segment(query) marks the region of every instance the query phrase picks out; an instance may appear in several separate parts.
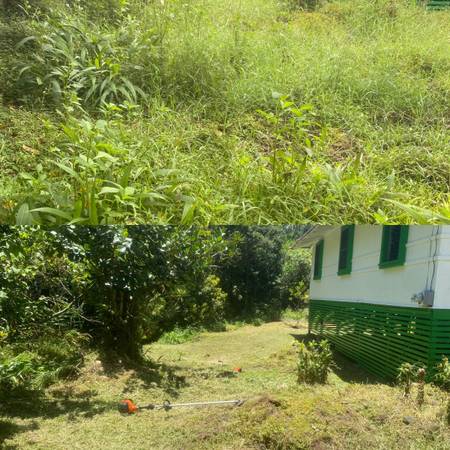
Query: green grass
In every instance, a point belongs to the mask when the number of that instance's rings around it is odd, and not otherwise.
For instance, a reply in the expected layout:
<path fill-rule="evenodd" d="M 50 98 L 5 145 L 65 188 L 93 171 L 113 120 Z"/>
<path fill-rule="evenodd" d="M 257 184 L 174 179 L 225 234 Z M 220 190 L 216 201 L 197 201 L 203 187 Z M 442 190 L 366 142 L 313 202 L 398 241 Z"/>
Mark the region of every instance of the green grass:
<path fill-rule="evenodd" d="M 307 320 L 309 312 L 307 308 L 301 309 L 295 309 L 287 308 L 289 309 L 284 310 L 282 314 L 281 318 L 286 321 L 296 321 Z"/>
<path fill-rule="evenodd" d="M 179 344 L 190 341 L 197 338 L 202 332 L 202 330 L 195 328 L 186 328 L 182 329 L 176 328 L 169 332 L 164 333 L 161 337 L 158 342 L 162 344 L 170 344 L 174 345 Z"/>
<path fill-rule="evenodd" d="M 343 222 L 426 222 L 449 221 L 450 141 L 448 130 L 450 114 L 449 11 L 430 12 L 408 0 L 346 0 L 326 2 L 315 11 L 288 8 L 276 0 L 254 0 L 145 3 L 135 0 L 129 2 L 128 15 L 119 12 L 116 24 L 88 24 L 82 13 L 65 9 L 63 23 L 74 21 L 91 40 L 102 39 L 111 47 L 110 58 L 104 62 L 108 75 L 117 70 L 146 95 L 136 97 L 139 107 L 130 112 L 100 112 L 80 86 L 56 98 L 38 84 L 15 84 L 19 69 L 8 70 L 1 75 L 4 101 L 0 109 L 0 220 L 15 223 L 20 206 L 57 208 L 62 214 L 35 211 L 18 222 L 65 222 L 73 219 L 87 223 L 258 223 Z M 22 66 L 31 58 L 27 44 L 14 54 L 10 47 L 24 36 L 45 34 L 41 22 L 20 21 L 12 25 L 4 18 L 0 24 L 0 34 L 8 37 L 9 46 L 0 49 L 0 64 L 6 67 Z M 93 172 L 86 173 L 77 160 L 78 156 L 97 157 L 90 143 L 76 142 L 62 131 L 67 122 L 76 135 L 82 133 L 81 115 L 93 120 L 98 117 L 107 118 L 106 132 L 91 136 L 104 149 L 117 159 L 105 168 L 101 159 L 94 159 Z M 297 105 L 311 105 L 317 125 L 308 129 L 315 137 L 308 153 L 292 128 L 284 127 L 287 120 L 272 92 L 286 94 Z M 268 123 L 257 110 L 272 112 L 283 120 L 277 125 Z M 39 64 L 38 74 L 68 62 Z M 98 71 L 91 78 L 100 84 L 104 72 Z M 76 176 L 61 168 L 61 164 L 74 168 Z M 116 192 L 100 193 L 104 187 L 114 188 Z M 55 112 L 64 109 L 64 118 Z M 80 104 L 88 113 L 80 113 Z"/>
<path fill-rule="evenodd" d="M 342 356 L 335 354 L 336 364 L 327 385 L 297 385 L 294 339 L 306 340 L 306 322 L 302 321 L 296 329 L 288 322 L 275 322 L 256 327 L 248 325 L 223 333 L 204 333 L 198 339 L 177 345 L 156 343 L 146 347 L 146 357 L 159 363 L 124 368 L 120 361 L 106 362 L 94 353 L 89 357 L 79 379 L 58 384 L 50 389 L 44 397 L 3 404 L 0 414 L 0 440 L 5 448 L 33 448 L 40 449 L 87 448 L 118 449 L 126 446 L 130 448 L 239 449 L 367 448 L 430 449 L 450 449 L 450 431 L 443 416 L 446 396 L 442 391 L 427 385 L 425 403 L 420 410 L 415 403 L 416 387 L 409 399 L 404 399 L 401 387 L 392 386 L 370 375 Z M 134 416 L 122 416 L 114 410 L 116 402 L 125 397 L 141 404 L 162 401 L 167 398 L 174 402 L 243 398 L 248 401 L 240 408 L 224 407 L 201 409 L 175 409 L 169 412 L 147 411 Z M 233 367 L 242 367 L 242 373 L 233 375 Z M 409 425 L 404 423 L 405 417 L 411 417 Z"/>

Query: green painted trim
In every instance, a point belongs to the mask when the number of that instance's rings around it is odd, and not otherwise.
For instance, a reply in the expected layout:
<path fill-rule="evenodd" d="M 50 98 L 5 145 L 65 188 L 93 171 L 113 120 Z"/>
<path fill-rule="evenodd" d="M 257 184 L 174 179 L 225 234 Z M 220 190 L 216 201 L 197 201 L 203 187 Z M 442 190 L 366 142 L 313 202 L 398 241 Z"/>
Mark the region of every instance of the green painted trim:
<path fill-rule="evenodd" d="M 408 241 L 409 231 L 409 226 L 405 225 L 400 225 L 400 234 L 398 255 L 396 259 L 388 259 L 389 244 L 390 236 L 390 231 L 397 226 L 388 225 L 384 225 L 382 231 L 382 241 L 380 255 L 379 268 L 382 269 L 400 266 L 404 265 L 406 258 L 406 246 Z"/>
<path fill-rule="evenodd" d="M 450 1 L 448 0 L 429 0 L 427 4 L 427 9 L 430 10 L 443 10 L 449 8 L 450 8 Z"/>
<path fill-rule="evenodd" d="M 346 225 L 341 227 L 341 231 L 340 246 L 338 258 L 338 272 L 337 272 L 339 276 L 346 275 L 350 274 L 352 270 L 353 248 L 354 241 L 355 225 Z M 342 242 L 343 232 L 349 231 L 348 237 L 346 259 L 344 267 L 340 267 L 341 260 Z"/>
<path fill-rule="evenodd" d="M 371 372 L 386 378 L 392 379 L 396 377 L 399 366 L 404 362 L 421 363 L 428 367 L 428 376 L 432 378 L 434 366 L 445 356 L 450 357 L 450 309 L 442 309 L 405 307 L 353 302 L 321 300 L 314 300 L 310 300 L 309 329 L 312 334 L 321 336 L 328 339 L 339 351 L 357 362 Z"/>
<path fill-rule="evenodd" d="M 321 280 L 322 276 L 323 261 L 324 245 L 324 240 L 322 239 L 316 244 L 315 249 L 314 265 L 313 280 Z"/>

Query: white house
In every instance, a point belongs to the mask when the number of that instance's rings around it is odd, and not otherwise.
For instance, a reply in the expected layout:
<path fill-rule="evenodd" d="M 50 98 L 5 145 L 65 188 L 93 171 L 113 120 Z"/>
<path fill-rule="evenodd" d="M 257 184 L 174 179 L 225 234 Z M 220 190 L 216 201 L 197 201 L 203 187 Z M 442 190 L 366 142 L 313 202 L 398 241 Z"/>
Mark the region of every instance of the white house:
<path fill-rule="evenodd" d="M 444 354 L 450 357 L 450 226 L 393 226 L 349 225 L 345 226 L 315 226 L 298 241 L 298 246 L 313 247 L 313 265 L 310 290 L 310 332 L 328 338 L 340 351 L 374 372 L 384 376 L 394 377 L 401 363 L 406 362 L 425 364 L 431 371 Z"/>

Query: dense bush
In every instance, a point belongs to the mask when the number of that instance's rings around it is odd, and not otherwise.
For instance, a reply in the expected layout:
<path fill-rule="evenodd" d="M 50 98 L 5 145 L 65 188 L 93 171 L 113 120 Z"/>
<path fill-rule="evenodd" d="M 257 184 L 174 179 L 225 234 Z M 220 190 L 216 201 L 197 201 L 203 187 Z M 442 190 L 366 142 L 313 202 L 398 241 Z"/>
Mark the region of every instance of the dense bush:
<path fill-rule="evenodd" d="M 48 330 L 45 335 L 29 341 L 6 345 L 0 349 L 0 397 L 16 390 L 35 389 L 42 389 L 62 378 L 66 378 L 77 374 L 83 363 L 89 337 L 74 330 L 59 333 L 55 330 Z"/>
<path fill-rule="evenodd" d="M 279 234 L 274 230 L 269 228 L 257 227 L 248 228 L 242 227 L 231 227 L 226 230 L 230 240 L 236 242 L 236 251 L 222 263 L 220 270 L 220 277 L 222 281 L 222 285 L 229 298 L 228 307 L 228 314 L 233 317 L 240 314 L 252 316 L 259 314 L 276 318 L 281 310 L 277 281 L 282 269 L 282 240 Z"/>
<path fill-rule="evenodd" d="M 281 273 L 278 282 L 281 300 L 283 309 L 286 308 L 299 309 L 305 307 L 308 299 L 309 279 L 311 264 L 311 256 L 309 250 L 292 248 L 286 248 L 283 254 L 283 264 Z M 290 241 L 287 245 L 293 245 Z"/>
<path fill-rule="evenodd" d="M 51 149 L 49 161 L 57 172 L 65 175 L 66 179 L 61 178 L 59 183 L 40 175 L 23 177 L 31 190 L 39 189 L 40 194 L 31 196 L 19 209 L 16 218 L 16 223 L 20 225 L 34 224 L 51 225 L 70 222 L 91 225 L 135 222 L 137 212 L 145 208 L 148 222 L 153 222 L 169 205 L 178 205 L 179 209 L 189 201 L 182 196 L 182 181 L 175 170 L 155 169 L 143 161 L 138 170 L 129 150 L 128 133 L 116 118 L 128 110 L 127 106 L 121 107 L 110 105 L 105 110 L 106 117 L 110 112 L 113 117 L 107 120 L 93 120 L 88 116 L 79 119 L 71 118 L 61 127 L 63 135 L 58 146 Z M 152 183 L 152 189 L 147 183 Z"/>
<path fill-rule="evenodd" d="M 25 341 L 37 337 L 44 336 L 49 330 L 54 331 L 59 330 L 64 331 L 81 325 L 82 296 L 89 281 L 83 265 L 72 261 L 62 252 L 54 234 L 30 228 L 0 231 L 0 300 L 0 331 L 4 336 Z"/>
<path fill-rule="evenodd" d="M 140 69 L 137 65 L 130 64 L 130 58 L 145 52 L 147 48 L 138 40 L 129 40 L 125 30 L 121 29 L 109 33 L 105 30 L 96 34 L 88 24 L 69 18 L 62 17 L 40 22 L 36 29 L 37 33 L 22 40 L 15 48 L 19 51 L 25 47 L 29 47 L 27 51 L 22 52 L 20 59 L 24 60 L 20 69 L 19 82 L 26 96 L 31 96 L 35 99 L 42 98 L 44 102 L 52 102 L 56 104 L 80 105 L 84 107 L 97 107 L 110 102 L 120 104 L 126 101 L 136 103 L 139 96 L 146 96 L 139 87 L 134 85 L 125 73 Z"/>

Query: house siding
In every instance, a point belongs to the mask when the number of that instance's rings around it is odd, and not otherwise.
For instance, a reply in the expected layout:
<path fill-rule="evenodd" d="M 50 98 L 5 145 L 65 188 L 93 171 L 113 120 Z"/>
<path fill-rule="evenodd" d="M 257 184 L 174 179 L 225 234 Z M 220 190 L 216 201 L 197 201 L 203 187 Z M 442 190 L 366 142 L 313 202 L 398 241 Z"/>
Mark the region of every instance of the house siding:
<path fill-rule="evenodd" d="M 355 227 L 353 250 L 352 271 L 349 275 L 338 275 L 340 231 L 338 227 L 324 235 L 323 263 L 321 280 L 311 280 L 310 295 L 312 299 L 359 302 L 413 308 L 419 306 L 412 299 L 413 295 L 430 288 L 436 291 L 434 308 L 450 308 L 450 227 L 424 226 L 410 226 L 405 265 L 383 269 L 379 268 L 382 233 L 382 226 L 361 225 Z"/>
<path fill-rule="evenodd" d="M 334 344 L 339 351 L 358 362 L 372 372 L 391 379 L 397 375 L 399 366 L 405 362 L 418 363 L 427 367 L 428 376 L 432 377 L 434 368 L 444 355 L 450 357 L 450 226 L 409 226 L 404 265 L 384 269 L 379 267 L 382 238 L 382 226 L 363 226 L 355 226 L 351 275 L 338 275 L 340 228 L 328 229 L 323 236 L 323 263 L 321 280 L 311 280 L 309 328 L 312 334 L 324 337 Z M 435 293 L 433 307 L 420 306 L 411 297 L 427 289 L 432 289 Z"/>

